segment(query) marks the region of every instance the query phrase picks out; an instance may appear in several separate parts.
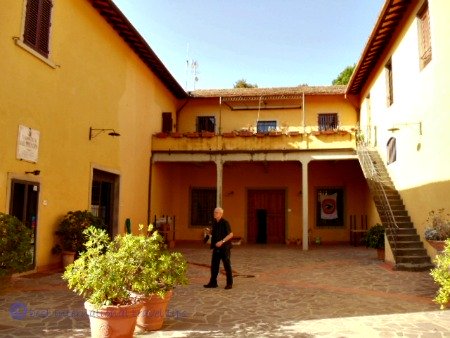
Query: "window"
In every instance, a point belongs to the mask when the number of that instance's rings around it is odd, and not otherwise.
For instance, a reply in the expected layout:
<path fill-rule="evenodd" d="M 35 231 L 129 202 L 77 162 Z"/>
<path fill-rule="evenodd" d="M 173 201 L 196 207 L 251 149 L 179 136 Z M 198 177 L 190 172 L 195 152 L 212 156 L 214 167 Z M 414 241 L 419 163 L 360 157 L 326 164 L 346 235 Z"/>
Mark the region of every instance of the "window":
<path fill-rule="evenodd" d="M 163 112 L 162 115 L 162 132 L 167 133 L 173 132 L 172 131 L 172 114 L 169 112 Z"/>
<path fill-rule="evenodd" d="M 257 132 L 259 133 L 263 133 L 276 130 L 277 126 L 277 122 L 275 121 L 258 121 L 257 124 Z"/>
<path fill-rule="evenodd" d="M 23 42 L 36 51 L 47 58 L 49 54 L 49 41 L 51 20 L 52 0 L 27 0 Z"/>
<path fill-rule="evenodd" d="M 429 12 L 428 7 L 428 2 L 426 1 L 424 5 L 419 12 L 417 16 L 418 21 L 419 41 L 420 68 L 423 68 L 431 61 L 432 57 L 431 39 L 430 26 Z"/>
<path fill-rule="evenodd" d="M 394 101 L 393 92 L 393 84 L 392 67 L 392 63 L 390 59 L 386 65 L 385 65 L 386 85 L 386 92 L 387 106 L 391 106 L 392 105 Z"/>
<path fill-rule="evenodd" d="M 211 221 L 213 216 L 213 212 L 216 206 L 216 188 L 191 188 L 191 218 L 190 222 L 191 226 L 205 226 L 209 225 Z"/>
<path fill-rule="evenodd" d="M 215 132 L 215 117 L 213 116 L 198 116 L 197 119 L 197 132 L 201 132 L 205 131 L 210 132 Z"/>
<path fill-rule="evenodd" d="M 330 130 L 334 130 L 338 128 L 338 117 L 337 113 L 328 113 L 326 114 L 318 114 L 318 121 L 319 131 Z"/>
<path fill-rule="evenodd" d="M 317 191 L 316 223 L 317 227 L 326 226 L 344 226 L 343 209 L 344 211 L 343 202 L 343 194 L 344 192 L 342 188 L 318 188 Z"/>

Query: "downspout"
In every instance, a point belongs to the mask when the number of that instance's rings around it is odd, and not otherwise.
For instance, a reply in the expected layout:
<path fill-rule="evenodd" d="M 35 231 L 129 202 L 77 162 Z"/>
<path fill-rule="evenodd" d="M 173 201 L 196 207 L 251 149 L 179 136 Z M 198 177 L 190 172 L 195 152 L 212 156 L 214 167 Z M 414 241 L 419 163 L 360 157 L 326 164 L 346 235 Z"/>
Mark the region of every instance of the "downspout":
<path fill-rule="evenodd" d="M 302 122 L 303 128 L 303 132 L 304 134 L 306 130 L 305 119 L 305 94 L 303 91 L 302 96 Z"/>
<path fill-rule="evenodd" d="M 148 226 L 151 222 L 151 213 L 150 215 L 151 209 L 151 195 L 152 181 L 153 159 L 152 161 L 153 155 L 150 156 L 149 170 L 149 174 L 148 193 L 148 203 L 147 220 L 147 224 Z"/>
<path fill-rule="evenodd" d="M 222 98 L 220 95 L 219 100 L 219 119 L 218 134 L 221 134 L 222 132 L 222 126 L 221 128 L 222 122 L 222 115 L 221 111 L 222 103 Z"/>

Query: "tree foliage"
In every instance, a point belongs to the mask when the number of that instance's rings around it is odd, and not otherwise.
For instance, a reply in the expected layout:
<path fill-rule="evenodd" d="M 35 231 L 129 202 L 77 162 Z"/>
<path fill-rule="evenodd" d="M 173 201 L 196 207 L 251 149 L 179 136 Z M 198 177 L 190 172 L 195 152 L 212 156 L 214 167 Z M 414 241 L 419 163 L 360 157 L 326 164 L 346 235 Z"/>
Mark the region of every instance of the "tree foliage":
<path fill-rule="evenodd" d="M 354 70 L 356 65 L 355 64 L 351 66 L 348 66 L 339 74 L 337 78 L 332 81 L 332 84 L 335 85 L 347 85 Z"/>
<path fill-rule="evenodd" d="M 248 83 L 245 79 L 241 79 L 237 81 L 236 81 L 234 85 L 234 88 L 258 88 L 257 84 L 252 84 Z"/>

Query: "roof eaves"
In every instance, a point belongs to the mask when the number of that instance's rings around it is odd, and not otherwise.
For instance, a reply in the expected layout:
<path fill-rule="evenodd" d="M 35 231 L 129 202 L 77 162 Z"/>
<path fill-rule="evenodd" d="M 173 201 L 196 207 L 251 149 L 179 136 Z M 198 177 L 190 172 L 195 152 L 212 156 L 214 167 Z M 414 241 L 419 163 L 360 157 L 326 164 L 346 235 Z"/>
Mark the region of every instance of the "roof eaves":
<path fill-rule="evenodd" d="M 373 30 L 352 75 L 348 84 L 346 94 L 358 95 L 361 91 L 375 65 L 391 41 L 394 31 L 397 29 L 398 25 L 403 19 L 408 9 L 412 4 L 417 3 L 417 0 L 386 0 Z"/>

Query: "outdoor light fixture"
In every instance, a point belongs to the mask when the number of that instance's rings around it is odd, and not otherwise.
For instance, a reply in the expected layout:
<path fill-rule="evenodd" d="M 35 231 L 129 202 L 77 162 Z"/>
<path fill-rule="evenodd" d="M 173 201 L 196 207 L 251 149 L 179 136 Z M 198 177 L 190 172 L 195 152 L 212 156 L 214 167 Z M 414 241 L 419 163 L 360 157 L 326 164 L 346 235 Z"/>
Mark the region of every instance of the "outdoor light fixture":
<path fill-rule="evenodd" d="M 36 170 L 32 171 L 26 171 L 25 174 L 32 174 L 36 176 L 38 176 L 40 174 L 40 170 Z"/>
<path fill-rule="evenodd" d="M 121 135 L 113 129 L 98 129 L 90 127 L 89 132 L 89 140 L 93 139 L 94 138 L 103 132 L 109 131 L 111 131 L 107 134 L 113 137 L 117 136 L 117 137 Z"/>

